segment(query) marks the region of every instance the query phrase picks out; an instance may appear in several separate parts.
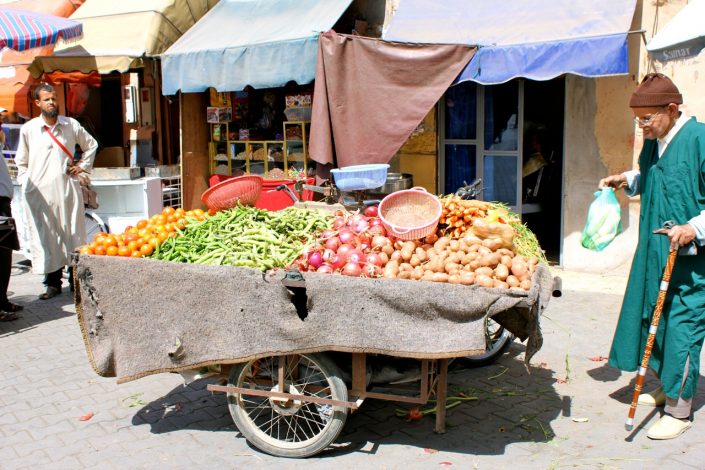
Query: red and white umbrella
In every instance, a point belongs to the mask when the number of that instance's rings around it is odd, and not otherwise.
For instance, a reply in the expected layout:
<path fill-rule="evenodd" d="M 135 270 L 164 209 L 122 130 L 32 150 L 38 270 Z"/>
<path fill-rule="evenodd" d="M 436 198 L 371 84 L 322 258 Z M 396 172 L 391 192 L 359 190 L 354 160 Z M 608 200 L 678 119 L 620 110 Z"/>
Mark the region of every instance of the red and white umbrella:
<path fill-rule="evenodd" d="M 18 51 L 22 51 L 38 47 L 54 44 L 61 38 L 68 39 L 76 38 L 82 35 L 82 24 L 76 21 L 64 18 L 30 11 L 0 8 L 0 48 L 7 47 Z"/>

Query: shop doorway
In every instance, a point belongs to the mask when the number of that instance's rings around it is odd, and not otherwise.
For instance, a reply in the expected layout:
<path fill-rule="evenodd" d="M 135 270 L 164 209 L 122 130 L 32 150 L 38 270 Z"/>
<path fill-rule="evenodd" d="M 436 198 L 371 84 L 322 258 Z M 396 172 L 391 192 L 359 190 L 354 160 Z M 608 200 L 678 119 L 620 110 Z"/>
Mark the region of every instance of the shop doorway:
<path fill-rule="evenodd" d="M 65 92 L 67 99 L 67 115 L 76 119 L 99 143 L 99 150 L 106 147 L 124 147 L 123 135 L 121 82 L 119 74 L 102 75 L 100 87 L 90 87 L 84 84 L 66 84 Z"/>
<path fill-rule="evenodd" d="M 564 83 L 563 79 L 540 82 L 518 79 L 500 85 L 486 86 L 466 82 L 450 87 L 439 105 L 439 191 L 445 194 L 454 192 L 464 184 L 482 178 L 482 199 L 503 202 L 516 212 L 537 236 L 550 261 L 559 263 L 561 241 Z"/>

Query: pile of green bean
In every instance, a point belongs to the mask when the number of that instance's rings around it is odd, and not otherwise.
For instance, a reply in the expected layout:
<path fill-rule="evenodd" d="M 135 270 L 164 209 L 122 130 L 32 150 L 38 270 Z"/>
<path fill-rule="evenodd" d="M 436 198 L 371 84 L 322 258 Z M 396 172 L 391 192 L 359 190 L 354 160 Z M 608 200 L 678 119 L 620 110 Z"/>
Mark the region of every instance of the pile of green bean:
<path fill-rule="evenodd" d="M 175 237 L 168 239 L 153 252 L 151 258 L 169 261 L 209 265 L 231 265 L 257 268 L 263 271 L 278 267 L 287 267 L 299 257 L 306 246 L 312 242 L 316 232 L 330 227 L 332 216 L 318 211 L 291 207 L 280 211 L 275 212 L 244 206 L 237 207 L 219 212 L 203 221 L 191 223 Z"/>

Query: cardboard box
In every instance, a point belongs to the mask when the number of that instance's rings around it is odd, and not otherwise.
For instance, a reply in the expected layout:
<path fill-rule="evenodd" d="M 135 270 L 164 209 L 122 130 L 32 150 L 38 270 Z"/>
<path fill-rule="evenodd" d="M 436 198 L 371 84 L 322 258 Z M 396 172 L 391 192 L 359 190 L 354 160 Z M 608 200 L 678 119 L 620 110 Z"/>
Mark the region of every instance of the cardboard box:
<path fill-rule="evenodd" d="M 180 174 L 180 165 L 176 164 L 174 165 L 159 165 L 152 167 L 145 167 L 144 169 L 145 177 L 160 177 L 165 178 L 179 176 Z"/>
<path fill-rule="evenodd" d="M 217 123 L 232 122 L 232 107 L 207 107 L 207 123 Z"/>
<path fill-rule="evenodd" d="M 136 179 L 141 177 L 141 168 L 137 167 L 93 167 L 91 174 L 91 180 L 95 181 L 118 180 Z"/>
<path fill-rule="evenodd" d="M 285 102 L 286 108 L 311 107 L 312 105 L 312 93 L 301 93 L 294 95 L 287 95 L 285 98 Z"/>
<path fill-rule="evenodd" d="M 232 107 L 220 107 L 222 108 L 218 108 L 218 114 L 219 122 L 231 122 L 232 120 Z"/>
<path fill-rule="evenodd" d="M 218 107 L 207 107 L 207 122 L 210 123 L 217 123 L 219 122 L 219 118 Z"/>
<path fill-rule="evenodd" d="M 104 147 L 96 156 L 94 162 L 94 167 L 122 167 L 125 165 L 124 156 L 124 148 L 115 146 L 113 147 Z"/>

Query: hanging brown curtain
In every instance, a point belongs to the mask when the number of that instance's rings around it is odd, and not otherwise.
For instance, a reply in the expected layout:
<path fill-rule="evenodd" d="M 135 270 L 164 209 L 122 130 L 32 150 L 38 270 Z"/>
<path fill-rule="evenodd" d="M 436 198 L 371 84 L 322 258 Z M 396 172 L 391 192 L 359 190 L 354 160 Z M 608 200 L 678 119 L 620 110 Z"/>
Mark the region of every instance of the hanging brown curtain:
<path fill-rule="evenodd" d="M 330 31 L 320 35 L 311 125 L 310 157 L 317 162 L 338 167 L 371 163 L 387 163 L 395 154 L 471 59 L 477 49 L 463 45 L 452 45 L 397 43 L 358 36 L 343 35 Z"/>

